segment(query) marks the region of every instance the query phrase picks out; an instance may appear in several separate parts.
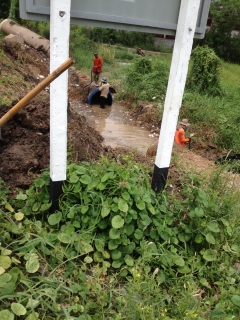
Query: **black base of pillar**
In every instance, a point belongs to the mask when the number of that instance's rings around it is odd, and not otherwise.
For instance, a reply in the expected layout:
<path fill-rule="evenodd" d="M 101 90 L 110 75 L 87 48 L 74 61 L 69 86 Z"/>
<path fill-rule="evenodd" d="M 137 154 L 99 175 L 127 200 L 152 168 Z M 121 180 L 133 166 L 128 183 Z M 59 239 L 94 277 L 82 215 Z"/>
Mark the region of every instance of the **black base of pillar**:
<path fill-rule="evenodd" d="M 50 199 L 52 203 L 50 210 L 52 213 L 58 210 L 59 210 L 59 197 L 60 197 L 62 193 L 62 189 L 63 181 L 52 181 L 50 178 Z"/>
<path fill-rule="evenodd" d="M 158 193 L 164 189 L 166 184 L 168 173 L 169 168 L 158 168 L 155 164 L 152 180 L 152 189 L 157 193 Z"/>

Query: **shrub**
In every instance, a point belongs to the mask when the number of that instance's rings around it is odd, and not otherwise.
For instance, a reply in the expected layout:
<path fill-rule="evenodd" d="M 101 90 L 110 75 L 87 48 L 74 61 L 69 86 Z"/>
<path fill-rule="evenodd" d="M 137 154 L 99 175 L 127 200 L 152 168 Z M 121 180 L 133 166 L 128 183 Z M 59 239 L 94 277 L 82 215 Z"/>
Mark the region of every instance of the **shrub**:
<path fill-rule="evenodd" d="M 186 88 L 192 91 L 204 94 L 208 94 L 213 96 L 217 96 L 222 95 L 222 90 L 220 86 L 220 59 L 215 55 L 214 51 L 206 46 L 200 47 L 199 46 L 194 49 L 192 53 L 193 61 L 193 65 L 191 70 L 187 79 Z"/>

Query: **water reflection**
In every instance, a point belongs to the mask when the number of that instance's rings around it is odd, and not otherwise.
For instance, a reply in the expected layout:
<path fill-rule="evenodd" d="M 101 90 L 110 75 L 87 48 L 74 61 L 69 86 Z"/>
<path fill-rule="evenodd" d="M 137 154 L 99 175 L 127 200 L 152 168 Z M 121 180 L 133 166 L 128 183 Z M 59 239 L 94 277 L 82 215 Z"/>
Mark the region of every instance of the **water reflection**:
<path fill-rule="evenodd" d="M 99 105 L 94 105 L 90 107 L 84 104 L 79 103 L 78 105 L 72 103 L 71 106 L 75 111 L 81 115 L 85 116 L 90 126 L 94 128 L 103 136 L 104 140 L 104 144 L 109 145 L 113 147 L 122 147 L 124 146 L 133 148 L 145 153 L 148 148 L 155 140 L 151 136 L 150 132 L 144 128 L 132 125 L 132 120 L 129 115 L 129 111 L 122 105 L 119 104 L 114 101 L 112 107 L 108 106 L 107 105 L 105 109 L 101 109 Z"/>

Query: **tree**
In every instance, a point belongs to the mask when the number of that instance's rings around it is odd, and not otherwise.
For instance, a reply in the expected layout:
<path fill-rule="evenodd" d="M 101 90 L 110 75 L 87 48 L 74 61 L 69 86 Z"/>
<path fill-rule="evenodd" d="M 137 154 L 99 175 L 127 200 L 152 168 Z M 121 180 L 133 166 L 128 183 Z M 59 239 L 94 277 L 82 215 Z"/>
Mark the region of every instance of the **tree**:
<path fill-rule="evenodd" d="M 195 44 L 207 45 L 212 48 L 218 56 L 227 61 L 236 63 L 240 63 L 240 54 L 239 50 L 240 42 L 240 35 L 235 36 L 231 35 L 233 30 L 240 30 L 240 0 L 212 0 L 211 3 L 209 16 L 212 20 L 212 24 L 209 30 L 206 31 L 206 34 L 204 39 L 200 41 L 196 41 Z"/>
<path fill-rule="evenodd" d="M 11 4 L 9 12 L 9 19 L 13 20 L 17 22 L 21 21 L 20 20 L 19 13 L 19 1 L 17 0 L 11 0 Z"/>
<path fill-rule="evenodd" d="M 11 0 L 1 0 L 0 5 L 0 19 L 4 19 L 8 18 L 11 2 Z"/>

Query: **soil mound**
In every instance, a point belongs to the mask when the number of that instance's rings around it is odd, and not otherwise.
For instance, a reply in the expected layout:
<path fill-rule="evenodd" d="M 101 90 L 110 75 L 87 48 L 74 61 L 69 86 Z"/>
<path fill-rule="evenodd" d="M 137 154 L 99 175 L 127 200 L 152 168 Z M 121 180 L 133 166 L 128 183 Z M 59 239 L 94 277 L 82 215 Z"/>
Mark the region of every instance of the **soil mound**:
<path fill-rule="evenodd" d="M 43 169 L 49 167 L 50 101 L 48 88 L 37 95 L 27 106 L 20 111 L 1 128 L 0 151 L 0 175 L 9 187 L 17 188 L 26 188 Z M 27 46 L 23 44 L 15 43 L 8 44 L 3 41 L 0 45 L 3 55 L 0 66 L 2 80 L 0 89 L 3 102 L 9 98 L 7 94 L 11 89 L 12 102 L 10 106 L 0 104 L 0 117 L 1 117 L 44 78 L 49 74 L 49 58 L 41 52 Z M 96 159 L 100 155 L 104 153 L 103 138 L 99 133 L 87 124 L 86 119 L 73 111 L 70 107 L 71 102 L 77 99 L 81 100 L 83 96 L 82 88 L 79 83 L 79 77 L 73 68 L 69 68 L 69 84 L 68 131 L 68 141 L 69 157 L 77 161 Z"/>

